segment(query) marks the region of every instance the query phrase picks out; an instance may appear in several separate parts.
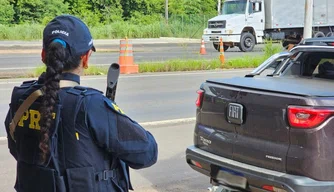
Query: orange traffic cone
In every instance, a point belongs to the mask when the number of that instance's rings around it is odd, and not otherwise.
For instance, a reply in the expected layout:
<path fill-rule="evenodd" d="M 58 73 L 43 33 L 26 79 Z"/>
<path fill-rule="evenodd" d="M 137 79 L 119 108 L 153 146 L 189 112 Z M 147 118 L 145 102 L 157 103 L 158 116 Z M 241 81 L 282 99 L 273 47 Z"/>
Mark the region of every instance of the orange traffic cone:
<path fill-rule="evenodd" d="M 207 54 L 206 51 L 205 47 L 205 43 L 202 37 L 200 52 L 200 54 L 203 55 Z"/>
<path fill-rule="evenodd" d="M 135 64 L 134 65 L 133 50 L 132 41 L 126 38 L 121 40 L 120 41 L 120 53 L 119 58 L 120 72 L 121 74 L 138 73 L 139 71 L 139 66 Z"/>
<path fill-rule="evenodd" d="M 224 51 L 224 48 L 222 38 L 220 38 L 220 60 L 223 65 L 225 61 Z"/>

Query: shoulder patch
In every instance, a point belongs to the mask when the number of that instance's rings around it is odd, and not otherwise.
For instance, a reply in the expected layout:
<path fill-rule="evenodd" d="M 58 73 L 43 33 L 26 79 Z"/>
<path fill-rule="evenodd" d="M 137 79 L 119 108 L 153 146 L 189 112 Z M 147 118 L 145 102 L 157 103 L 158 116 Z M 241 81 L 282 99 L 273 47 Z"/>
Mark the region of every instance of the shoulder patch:
<path fill-rule="evenodd" d="M 99 93 L 103 93 L 103 92 L 97 89 L 89 87 L 81 86 L 75 86 L 74 88 L 84 91 L 86 91 L 83 93 L 87 93 L 88 91 L 88 95 L 90 93 L 98 92 Z"/>
<path fill-rule="evenodd" d="M 102 94 L 103 92 L 99 90 L 89 87 L 81 86 L 76 86 L 72 88 L 67 91 L 70 92 L 77 94 L 81 94 L 86 96 L 87 95 L 98 94 Z"/>
<path fill-rule="evenodd" d="M 118 113 L 122 115 L 126 116 L 125 112 L 113 102 L 107 98 L 104 97 L 104 101 L 107 105 L 108 106 L 113 110 Z"/>

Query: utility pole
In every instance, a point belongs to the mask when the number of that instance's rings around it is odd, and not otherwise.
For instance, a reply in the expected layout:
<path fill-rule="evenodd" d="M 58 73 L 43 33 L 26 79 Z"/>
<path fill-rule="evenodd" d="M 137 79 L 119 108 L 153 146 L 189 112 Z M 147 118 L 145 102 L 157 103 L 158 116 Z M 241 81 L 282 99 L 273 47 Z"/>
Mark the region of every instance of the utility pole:
<path fill-rule="evenodd" d="M 167 24 L 168 22 L 168 16 L 169 18 L 168 13 L 168 0 L 165 0 L 165 17 Z"/>
<path fill-rule="evenodd" d="M 217 5 L 218 11 L 218 15 L 222 14 L 221 13 L 221 0 L 218 0 L 218 7 Z"/>
<path fill-rule="evenodd" d="M 304 28 L 303 37 L 304 39 L 313 37 L 312 36 L 312 32 L 313 18 L 313 0 L 305 0 L 305 11 Z"/>

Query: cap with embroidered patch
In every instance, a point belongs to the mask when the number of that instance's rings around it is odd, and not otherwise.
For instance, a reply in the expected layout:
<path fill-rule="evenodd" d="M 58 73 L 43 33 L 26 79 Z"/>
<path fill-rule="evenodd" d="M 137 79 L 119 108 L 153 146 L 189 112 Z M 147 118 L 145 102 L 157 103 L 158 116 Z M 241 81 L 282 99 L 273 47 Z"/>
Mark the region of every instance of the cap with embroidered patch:
<path fill-rule="evenodd" d="M 66 42 L 66 47 L 68 46 L 70 50 L 72 56 L 84 55 L 87 51 L 92 50 L 95 52 L 97 50 L 93 44 L 93 39 L 91 35 L 90 31 L 85 23 L 78 18 L 74 16 L 70 15 L 61 15 L 56 17 L 48 23 L 43 32 L 43 48 L 46 49 L 50 43 L 56 39 L 60 39 Z"/>

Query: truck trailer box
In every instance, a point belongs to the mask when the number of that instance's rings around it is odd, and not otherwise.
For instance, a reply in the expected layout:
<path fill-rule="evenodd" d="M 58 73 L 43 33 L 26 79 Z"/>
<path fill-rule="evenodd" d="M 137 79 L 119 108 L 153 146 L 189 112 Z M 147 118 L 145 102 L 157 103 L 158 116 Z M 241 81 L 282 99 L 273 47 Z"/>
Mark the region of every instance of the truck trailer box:
<path fill-rule="evenodd" d="M 293 28 L 300 28 L 304 27 L 305 9 L 305 0 L 264 0 L 265 8 L 265 29 L 272 29 Z M 314 0 L 313 10 L 313 27 L 319 27 L 331 25 L 334 25 L 334 0 Z"/>

